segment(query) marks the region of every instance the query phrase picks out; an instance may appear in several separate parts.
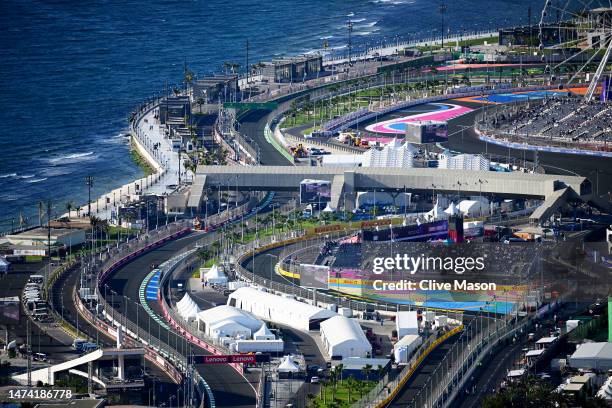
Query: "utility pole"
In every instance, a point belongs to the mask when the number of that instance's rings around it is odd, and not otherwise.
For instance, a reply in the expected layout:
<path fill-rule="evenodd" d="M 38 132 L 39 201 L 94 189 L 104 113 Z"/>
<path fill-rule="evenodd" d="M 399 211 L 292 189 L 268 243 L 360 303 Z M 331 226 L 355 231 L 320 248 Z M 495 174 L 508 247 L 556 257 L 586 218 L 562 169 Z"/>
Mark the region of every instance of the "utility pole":
<path fill-rule="evenodd" d="M 91 217 L 91 187 L 93 186 L 93 182 L 94 180 L 93 176 L 91 176 L 89 175 L 85 177 L 86 184 L 88 188 L 88 217 L 92 218 Z"/>
<path fill-rule="evenodd" d="M 247 38 L 246 43 L 246 86 L 248 86 L 249 80 L 249 70 L 250 72 L 249 65 L 249 41 Z"/>
<path fill-rule="evenodd" d="M 349 19 L 347 23 L 348 33 L 348 42 L 347 46 L 348 54 L 348 63 L 350 67 L 351 65 L 351 59 L 352 43 L 352 39 L 353 23 L 351 19 Z"/>
<path fill-rule="evenodd" d="M 439 12 L 441 15 L 441 31 L 442 35 L 441 40 L 441 46 L 443 53 L 444 51 L 444 28 L 445 18 L 445 14 L 447 10 L 447 5 L 443 3 L 439 7 Z"/>
<path fill-rule="evenodd" d="M 51 263 L 51 228 L 50 224 L 51 216 L 52 203 L 50 199 L 48 199 L 47 202 L 47 238 L 48 242 L 47 243 L 48 257 L 47 278 L 45 281 L 46 283 L 50 275 Z"/>

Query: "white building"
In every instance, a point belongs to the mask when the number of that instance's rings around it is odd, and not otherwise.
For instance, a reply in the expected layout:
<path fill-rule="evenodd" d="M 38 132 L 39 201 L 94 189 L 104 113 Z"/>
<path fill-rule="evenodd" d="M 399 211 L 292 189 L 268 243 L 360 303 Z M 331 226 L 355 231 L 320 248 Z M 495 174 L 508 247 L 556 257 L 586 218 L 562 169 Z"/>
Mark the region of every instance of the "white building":
<path fill-rule="evenodd" d="M 365 335 L 361 327 L 357 321 L 343 316 L 334 316 L 320 324 L 321 330 L 321 338 L 326 352 L 329 358 L 334 359 L 343 359 L 349 357 L 369 357 L 372 352 L 372 347 Z"/>
<path fill-rule="evenodd" d="M 250 338 L 252 333 L 258 330 L 262 326 L 263 322 L 245 311 L 226 305 L 221 305 L 198 313 L 197 317 L 199 329 L 209 336 L 214 338 L 227 337 L 239 337 Z"/>
<path fill-rule="evenodd" d="M 465 170 L 482 171 L 489 171 L 490 167 L 490 161 L 481 155 L 467 154 L 461 154 L 454 156 L 444 154 L 440 156 L 438 168 L 445 169 Z"/>
<path fill-rule="evenodd" d="M 415 311 L 401 311 L 396 313 L 396 322 L 397 338 L 401 339 L 402 338 L 407 335 L 419 335 L 419 328 L 417 312 Z"/>
<path fill-rule="evenodd" d="M 394 357 L 395 362 L 399 364 L 406 364 L 409 360 L 414 351 L 423 343 L 422 338 L 418 335 L 406 335 L 401 338 L 393 347 Z"/>
<path fill-rule="evenodd" d="M 262 319 L 276 323 L 289 326 L 302 331 L 317 330 L 321 322 L 329 318 L 337 315 L 335 312 L 292 299 L 279 296 L 249 287 L 244 287 L 238 289 L 229 296 L 228 301 L 228 305 L 244 310 Z"/>
<path fill-rule="evenodd" d="M 357 167 L 361 166 L 363 161 L 363 154 L 331 154 L 321 156 L 321 165 L 323 166 L 344 167 L 348 168 Z"/>
<path fill-rule="evenodd" d="M 418 150 L 415 147 L 408 143 L 403 144 L 398 139 L 394 139 L 381 150 L 376 148 L 372 148 L 363 154 L 362 167 L 377 167 L 400 168 L 410 168 L 414 167 L 414 156 Z"/>
<path fill-rule="evenodd" d="M 588 369 L 602 371 L 612 370 L 612 342 L 600 342 L 596 343 L 584 343 L 578 346 L 576 350 L 569 358 L 569 363 L 572 368 L 579 369 Z"/>

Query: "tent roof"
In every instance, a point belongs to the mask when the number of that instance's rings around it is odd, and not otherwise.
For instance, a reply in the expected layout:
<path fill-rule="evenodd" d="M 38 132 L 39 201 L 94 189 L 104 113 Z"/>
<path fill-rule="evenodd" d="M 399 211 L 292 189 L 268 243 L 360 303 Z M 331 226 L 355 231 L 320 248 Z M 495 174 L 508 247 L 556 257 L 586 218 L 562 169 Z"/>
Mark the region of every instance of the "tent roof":
<path fill-rule="evenodd" d="M 361 343 L 365 348 L 369 348 L 371 351 L 371 346 L 359 324 L 356 320 L 341 316 L 335 316 L 326 320 L 320 324 L 321 331 L 329 343 L 333 346 L 342 344 L 348 341 Z"/>
<path fill-rule="evenodd" d="M 450 215 L 457 215 L 458 211 L 456 205 L 453 203 L 455 202 L 451 202 L 449 206 L 444 212 Z"/>
<path fill-rule="evenodd" d="M 207 279 L 218 278 L 225 278 L 225 275 L 219 269 L 216 264 L 214 264 L 205 275 Z"/>
<path fill-rule="evenodd" d="M 254 333 L 254 336 L 271 336 L 275 335 L 269 330 L 264 321 L 258 331 Z"/>
<path fill-rule="evenodd" d="M 254 303 L 278 310 L 290 311 L 294 317 L 298 315 L 302 318 L 315 319 L 322 319 L 336 315 L 336 313 L 329 310 L 320 308 L 297 300 L 276 295 L 249 287 L 242 287 L 233 292 L 229 297 L 237 300 L 248 299 L 249 303 Z"/>
<path fill-rule="evenodd" d="M 228 305 L 221 305 L 213 308 L 202 311 L 198 313 L 197 318 L 202 321 L 205 322 L 212 327 L 217 323 L 227 320 L 231 320 L 248 328 L 252 331 L 260 328 L 262 323 L 261 321 L 247 312 Z"/>
<path fill-rule="evenodd" d="M 198 306 L 189 295 L 187 292 L 183 297 L 177 304 L 177 308 L 180 315 L 185 319 L 195 318 L 200 311 L 200 309 Z"/>
<path fill-rule="evenodd" d="M 293 361 L 289 356 L 286 356 L 278 367 L 277 371 L 282 372 L 297 372 L 299 371 L 299 367 Z"/>

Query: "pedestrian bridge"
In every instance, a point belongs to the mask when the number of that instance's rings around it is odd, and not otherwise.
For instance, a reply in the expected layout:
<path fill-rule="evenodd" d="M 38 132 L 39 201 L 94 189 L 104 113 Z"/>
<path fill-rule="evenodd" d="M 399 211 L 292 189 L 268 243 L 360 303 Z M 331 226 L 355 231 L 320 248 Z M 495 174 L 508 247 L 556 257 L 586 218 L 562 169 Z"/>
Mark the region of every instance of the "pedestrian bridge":
<path fill-rule="evenodd" d="M 394 193 L 399 193 L 404 191 L 429 194 L 433 191 L 443 193 L 456 193 L 464 195 L 476 195 L 549 199 L 555 199 L 558 195 L 558 191 L 566 188 L 585 201 L 591 196 L 591 183 L 587 178 L 575 176 L 513 172 L 454 170 L 427 168 L 402 169 L 398 168 L 362 168 L 291 166 L 198 166 L 188 202 L 189 207 L 198 207 L 207 193 L 218 190 L 265 191 L 284 191 L 299 190 L 300 182 L 306 179 L 326 180 L 332 183 L 330 207 L 337 209 L 344 204 L 347 210 L 351 210 L 355 207 L 356 192 L 383 191 Z"/>

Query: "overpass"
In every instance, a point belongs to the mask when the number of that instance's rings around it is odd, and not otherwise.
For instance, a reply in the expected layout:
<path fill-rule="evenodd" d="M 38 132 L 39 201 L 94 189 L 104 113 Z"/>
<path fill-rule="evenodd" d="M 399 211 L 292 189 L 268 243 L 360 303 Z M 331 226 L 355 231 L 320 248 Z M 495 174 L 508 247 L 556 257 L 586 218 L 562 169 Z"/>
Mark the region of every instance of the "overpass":
<path fill-rule="evenodd" d="M 50 385 L 54 385 L 56 374 L 61 372 L 68 371 L 78 375 L 82 375 L 81 371 L 73 369 L 80 366 L 86 364 L 99 360 L 118 360 L 118 367 L 117 378 L 122 381 L 125 380 L 125 370 L 124 361 L 125 357 L 136 356 L 144 356 L 145 352 L 142 348 L 131 349 L 117 348 L 105 348 L 93 351 L 71 360 L 40 369 L 35 370 L 31 372 L 31 380 L 34 385 L 37 381 L 41 381 Z M 27 385 L 27 372 L 13 376 L 13 379 L 22 384 Z M 100 379 L 96 378 L 96 382 L 101 383 Z"/>
<path fill-rule="evenodd" d="M 331 182 L 331 207 L 337 209 L 344 203 L 348 211 L 355 208 L 356 193 L 370 191 L 384 191 L 392 193 L 399 193 L 404 191 L 426 193 L 434 190 L 441 193 L 456 193 L 464 195 L 477 195 L 534 198 L 548 200 L 556 200 L 559 190 L 567 189 L 586 201 L 591 195 L 591 183 L 587 178 L 575 176 L 513 172 L 476 171 L 427 168 L 402 169 L 398 168 L 360 168 L 293 166 L 198 166 L 189 201 L 191 206 L 200 205 L 207 190 L 224 189 L 247 191 L 283 191 L 298 190 L 301 182 L 306 179 L 325 180 Z"/>

